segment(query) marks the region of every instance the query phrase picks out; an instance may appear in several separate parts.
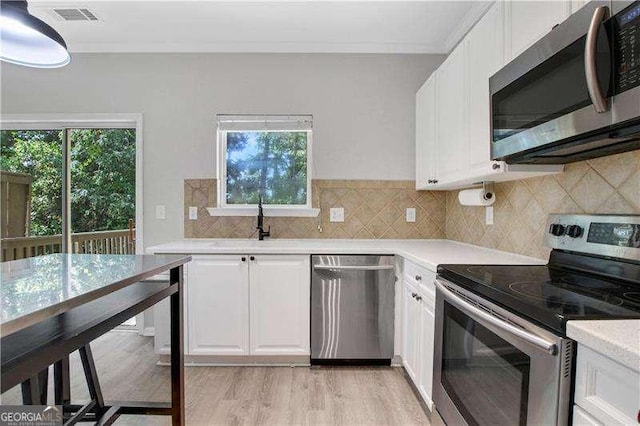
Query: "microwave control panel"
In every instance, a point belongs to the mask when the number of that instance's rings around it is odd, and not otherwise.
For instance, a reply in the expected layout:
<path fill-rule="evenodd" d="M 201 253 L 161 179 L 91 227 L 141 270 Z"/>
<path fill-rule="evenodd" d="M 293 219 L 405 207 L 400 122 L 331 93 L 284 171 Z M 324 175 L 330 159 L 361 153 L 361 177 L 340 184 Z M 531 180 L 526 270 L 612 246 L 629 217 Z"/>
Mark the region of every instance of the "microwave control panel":
<path fill-rule="evenodd" d="M 616 15 L 615 36 L 617 49 L 617 88 L 616 92 L 619 93 L 640 85 L 640 2 L 634 2 L 632 5 L 620 13 Z"/>

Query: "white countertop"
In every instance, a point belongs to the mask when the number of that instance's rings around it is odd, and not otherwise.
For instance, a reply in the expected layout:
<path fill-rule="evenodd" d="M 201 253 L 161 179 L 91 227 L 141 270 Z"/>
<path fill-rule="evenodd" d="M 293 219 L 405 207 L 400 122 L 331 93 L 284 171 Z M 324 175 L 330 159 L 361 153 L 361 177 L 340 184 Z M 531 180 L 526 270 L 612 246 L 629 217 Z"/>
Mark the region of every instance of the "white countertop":
<path fill-rule="evenodd" d="M 586 346 L 636 371 L 640 371 L 640 320 L 576 320 L 567 322 L 567 336 L 581 344 Z"/>
<path fill-rule="evenodd" d="M 201 254 L 389 254 L 398 255 L 433 271 L 441 264 L 455 263 L 462 264 L 546 264 L 546 261 L 538 259 L 448 240 L 397 240 L 311 239 L 275 239 L 262 241 L 243 239 L 185 239 L 149 247 L 146 251 L 150 254 L 170 253 Z"/>

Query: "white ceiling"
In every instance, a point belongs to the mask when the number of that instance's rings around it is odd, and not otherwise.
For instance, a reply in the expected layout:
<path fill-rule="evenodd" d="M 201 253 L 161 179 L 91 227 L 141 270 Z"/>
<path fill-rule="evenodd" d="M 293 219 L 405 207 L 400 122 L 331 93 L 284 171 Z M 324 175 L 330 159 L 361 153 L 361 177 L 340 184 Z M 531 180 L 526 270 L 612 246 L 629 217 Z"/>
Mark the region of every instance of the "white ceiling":
<path fill-rule="evenodd" d="M 285 2 L 263 1 L 82 1 L 49 1 L 29 1 L 29 11 L 51 25 L 63 35 L 71 52 L 285 52 L 308 53 L 448 53 L 482 14 L 491 2 L 483 1 L 293 1 Z M 96 22 L 63 22 L 53 14 L 52 9 L 68 7 L 88 8 L 100 19 Z"/>

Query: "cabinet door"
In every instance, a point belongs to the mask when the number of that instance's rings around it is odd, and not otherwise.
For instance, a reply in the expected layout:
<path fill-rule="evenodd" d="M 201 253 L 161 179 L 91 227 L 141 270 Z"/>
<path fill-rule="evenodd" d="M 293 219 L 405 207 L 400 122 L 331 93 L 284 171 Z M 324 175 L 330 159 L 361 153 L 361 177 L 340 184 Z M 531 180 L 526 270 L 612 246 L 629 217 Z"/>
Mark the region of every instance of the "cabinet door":
<path fill-rule="evenodd" d="M 585 411 L 581 409 L 578 405 L 573 405 L 573 423 L 572 421 L 573 426 L 602 426 L 603 424 L 594 418 Z"/>
<path fill-rule="evenodd" d="M 203 255 L 194 257 L 189 266 L 189 282 L 186 286 L 189 306 L 187 318 L 189 330 L 188 346 L 190 355 L 249 355 L 248 345 L 249 341 L 248 280 L 248 260 L 242 261 L 242 255 Z"/>
<path fill-rule="evenodd" d="M 567 0 L 559 0 L 557 1 L 510 1 L 505 3 L 506 9 L 506 36 L 508 40 L 507 52 L 508 60 L 513 59 L 529 47 L 552 29 L 556 25 L 562 22 L 569 16 L 571 9 L 571 2 Z"/>
<path fill-rule="evenodd" d="M 448 175 L 457 171 L 466 169 L 468 165 L 468 156 L 465 150 L 468 126 L 465 90 L 464 61 L 465 63 L 464 43 L 461 43 L 450 55 L 438 69 L 437 88 L 437 103 L 438 111 L 437 116 L 438 166 L 437 180 L 441 183 L 446 180 Z"/>
<path fill-rule="evenodd" d="M 250 281 L 251 355 L 310 355 L 310 256 L 278 255 L 260 255 L 250 262 Z"/>
<path fill-rule="evenodd" d="M 426 189 L 428 185 L 428 181 L 434 178 L 437 174 L 437 123 L 436 84 L 437 74 L 434 72 L 416 94 L 415 118 L 416 166 L 416 189 Z"/>
<path fill-rule="evenodd" d="M 502 67 L 504 63 L 503 32 L 503 2 L 497 2 L 474 27 L 463 41 L 467 44 L 467 73 L 469 116 L 469 131 L 468 146 L 469 164 L 472 166 L 490 161 L 490 147 L 491 143 L 490 124 L 490 104 L 489 77 Z"/>
<path fill-rule="evenodd" d="M 423 297 L 420 304 L 420 331 L 419 372 L 418 389 L 425 402 L 431 410 L 432 404 L 432 393 L 434 342 L 435 324 L 434 308 L 435 306 L 435 301 Z"/>
<path fill-rule="evenodd" d="M 403 344 L 402 358 L 404 367 L 411 379 L 417 384 L 418 382 L 418 369 L 417 369 L 419 345 L 420 306 L 416 299 L 411 295 L 417 294 L 417 290 L 413 287 L 405 280 L 403 284 L 403 304 L 402 308 L 403 314 L 402 324 Z"/>

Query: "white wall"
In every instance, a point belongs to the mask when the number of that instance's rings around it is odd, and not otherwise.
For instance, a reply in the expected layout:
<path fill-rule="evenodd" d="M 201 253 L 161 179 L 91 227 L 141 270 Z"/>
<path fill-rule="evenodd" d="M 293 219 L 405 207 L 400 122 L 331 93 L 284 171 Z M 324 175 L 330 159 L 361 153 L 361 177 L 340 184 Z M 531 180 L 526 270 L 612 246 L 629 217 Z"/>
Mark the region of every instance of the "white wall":
<path fill-rule="evenodd" d="M 183 179 L 188 178 L 210 178 L 216 176 L 215 141 L 215 116 L 219 113 L 309 113 L 314 115 L 314 179 L 414 179 L 414 93 L 443 59 L 444 55 L 295 55 L 273 54 L 75 54 L 69 67 L 56 70 L 29 69 L 2 63 L 1 73 L 1 113 L 144 113 L 144 176 L 145 246 L 180 238 L 183 234 Z M 166 205 L 167 219 L 159 222 L 153 216 L 157 204 Z"/>

